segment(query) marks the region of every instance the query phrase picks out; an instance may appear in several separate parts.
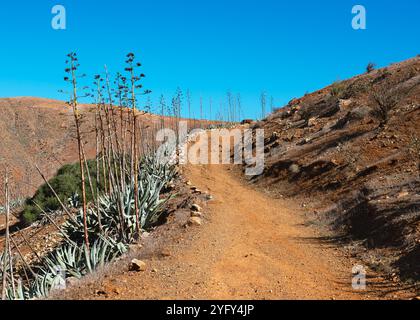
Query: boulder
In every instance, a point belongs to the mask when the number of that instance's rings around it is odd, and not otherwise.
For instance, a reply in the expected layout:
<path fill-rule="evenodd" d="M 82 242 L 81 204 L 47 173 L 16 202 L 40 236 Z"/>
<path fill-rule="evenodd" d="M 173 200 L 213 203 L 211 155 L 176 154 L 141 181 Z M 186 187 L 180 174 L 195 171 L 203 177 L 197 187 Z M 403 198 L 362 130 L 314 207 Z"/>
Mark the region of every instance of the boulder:
<path fill-rule="evenodd" d="M 130 264 L 130 266 L 129 270 L 132 271 L 137 271 L 137 272 L 141 271 L 145 271 L 146 269 L 146 263 L 143 261 L 137 259 L 133 259 Z"/>
<path fill-rule="evenodd" d="M 191 210 L 196 212 L 200 212 L 202 209 L 199 205 L 194 203 L 194 204 L 191 205 Z"/>
<path fill-rule="evenodd" d="M 201 218 L 197 217 L 191 217 L 188 221 L 188 225 L 193 226 L 200 226 L 202 225 L 202 221 Z"/>

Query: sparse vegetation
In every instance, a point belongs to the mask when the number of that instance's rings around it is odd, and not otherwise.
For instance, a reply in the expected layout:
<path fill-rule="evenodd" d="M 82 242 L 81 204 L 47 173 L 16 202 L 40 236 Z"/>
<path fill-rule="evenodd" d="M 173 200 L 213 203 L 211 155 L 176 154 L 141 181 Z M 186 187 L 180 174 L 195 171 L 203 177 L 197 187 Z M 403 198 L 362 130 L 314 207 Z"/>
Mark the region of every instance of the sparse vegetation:
<path fill-rule="evenodd" d="M 366 66 L 366 72 L 369 73 L 370 73 L 375 70 L 376 64 L 375 64 L 371 62 Z"/>
<path fill-rule="evenodd" d="M 381 85 L 376 86 L 373 90 L 371 94 L 371 98 L 373 99 L 375 103 L 374 116 L 378 118 L 380 122 L 380 126 L 382 127 L 388 122 L 389 118 L 390 112 L 402 99 L 404 95 L 402 91 L 398 91 L 392 88 L 390 84 Z"/>
<path fill-rule="evenodd" d="M 344 91 L 345 91 L 346 87 L 346 85 L 341 81 L 337 81 L 333 83 L 330 90 L 330 94 L 334 97 L 340 98 Z"/>
<path fill-rule="evenodd" d="M 52 223 L 62 237 L 62 242 L 47 255 L 39 258 L 37 264 L 29 266 L 22 256 L 25 266 L 21 271 L 26 277 L 14 277 L 16 273 L 13 269 L 15 262 L 10 249 L 8 222 L 6 224 L 6 247 L 1 257 L 3 269 L 0 278 L 3 284 L 2 299 L 28 299 L 47 296 L 53 289 L 59 287 L 64 280 L 62 274 L 79 278 L 88 273 L 92 272 L 126 251 L 129 244 L 138 240 L 142 231 L 150 228 L 160 221 L 163 213 L 163 206 L 170 196 L 162 197 L 162 192 L 176 175 L 175 167 L 154 155 L 155 147 L 144 146 L 141 161 L 138 145 L 149 143 L 143 136 L 145 130 L 139 130 L 137 103 L 137 89 L 141 88 L 140 79 L 145 78 L 144 74 L 137 75 L 135 70 L 142 65 L 136 62 L 133 53 L 127 55 L 127 72 L 129 77 L 117 76 L 117 90 L 111 89 L 108 71 L 104 81 L 100 75 L 95 76 L 96 97 L 90 94 L 85 95 L 94 97 L 97 106 L 95 121 L 96 145 L 96 159 L 86 160 L 83 139 L 83 118 L 78 108 L 78 98 L 77 71 L 79 66 L 76 54 L 71 52 L 68 57 L 65 81 L 71 84 L 71 98 L 68 104 L 72 107 L 76 126 L 79 163 L 63 166 L 54 178 L 48 181 L 37 167 L 45 183 L 27 203 L 22 213 L 23 218 L 28 224 L 43 215 Z M 56 224 L 49 214 L 62 208 L 69 217 L 63 225 Z M 121 106 L 119 129 L 112 94 L 120 100 Z M 175 101 L 174 115 L 180 119 L 180 101 Z M 10 201 L 6 196 L 6 210 L 8 215 Z M 77 214 L 71 213 L 69 207 L 77 209 Z M 6 179 L 6 195 L 8 194 L 8 184 Z M 151 91 L 145 90 L 142 94 L 146 94 Z M 30 270 L 31 277 L 26 273 Z"/>
<path fill-rule="evenodd" d="M 411 138 L 411 142 L 409 148 L 411 154 L 413 158 L 416 163 L 417 174 L 420 175 L 420 139 L 418 136 L 414 136 Z"/>
<path fill-rule="evenodd" d="M 362 94 L 364 94 L 368 91 L 371 86 L 370 81 L 365 79 L 359 79 L 355 81 L 354 81 L 345 88 L 344 91 L 341 96 L 342 99 L 347 99 L 354 98 Z"/>
<path fill-rule="evenodd" d="M 74 164 L 68 164 L 59 169 L 55 177 L 49 181 L 50 184 L 63 203 L 68 204 L 70 198 L 77 194 L 77 195 L 81 195 L 81 187 L 80 166 L 79 162 Z M 42 215 L 42 212 L 38 205 L 47 213 L 58 210 L 62 207 L 59 202 L 47 184 L 45 184 L 40 187 L 32 198 L 27 200 L 24 207 L 21 215 L 24 223 L 28 225 L 39 219 Z M 97 172 L 95 160 L 89 160 L 87 164 L 91 175 L 95 177 Z M 103 192 L 104 186 L 102 182 L 97 183 L 97 179 L 92 179 L 93 189 Z M 86 198 L 88 202 L 94 201 L 95 196 L 89 187 L 86 191 Z M 38 206 L 35 205 L 36 202 Z"/>

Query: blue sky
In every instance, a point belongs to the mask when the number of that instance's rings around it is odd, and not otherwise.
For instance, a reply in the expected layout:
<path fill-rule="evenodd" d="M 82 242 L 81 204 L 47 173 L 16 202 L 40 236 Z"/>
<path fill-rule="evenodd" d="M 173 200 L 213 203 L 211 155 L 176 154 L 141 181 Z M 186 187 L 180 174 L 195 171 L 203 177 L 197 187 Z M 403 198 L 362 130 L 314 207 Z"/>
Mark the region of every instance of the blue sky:
<path fill-rule="evenodd" d="M 416 0 L 339 0 L 300 1 L 262 0 L 212 0 L 154 1 L 130 0 L 109 1 L 87 0 L 44 0 L 3 2 L 0 6 L 0 97 L 34 96 L 66 99 L 58 90 L 66 86 L 63 81 L 65 54 L 72 50 L 78 53 L 82 71 L 90 75 L 100 72 L 106 63 L 112 72 L 122 70 L 126 52 L 134 52 L 144 65 L 143 71 L 147 77 L 143 85 L 153 91 L 152 100 L 155 105 L 160 94 L 165 94 L 168 103 L 178 86 L 184 90 L 190 89 L 196 115 L 201 95 L 206 105 L 212 96 L 215 110 L 221 100 L 225 100 L 227 90 L 241 94 L 245 117 L 256 117 L 260 111 L 259 99 L 261 91 L 265 90 L 269 96 L 273 96 L 276 106 L 282 106 L 291 99 L 323 87 L 338 79 L 344 79 L 363 72 L 368 61 L 383 66 L 412 57 L 420 53 L 420 1 Z M 59 31 L 51 29 L 51 8 L 57 4 L 65 5 L 67 12 L 67 30 Z M 367 30 L 354 31 L 351 26 L 352 7 L 358 3 L 367 8 Z"/>

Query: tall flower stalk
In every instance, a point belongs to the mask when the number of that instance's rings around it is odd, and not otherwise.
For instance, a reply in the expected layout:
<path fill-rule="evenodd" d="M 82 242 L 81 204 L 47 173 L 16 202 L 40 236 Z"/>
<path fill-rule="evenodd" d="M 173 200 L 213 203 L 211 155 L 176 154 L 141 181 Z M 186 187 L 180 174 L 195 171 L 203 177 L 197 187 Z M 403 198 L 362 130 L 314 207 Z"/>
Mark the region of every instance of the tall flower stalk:
<path fill-rule="evenodd" d="M 81 180 L 82 202 L 83 217 L 84 233 L 84 239 L 86 247 L 89 251 L 89 243 L 87 221 L 87 203 L 86 194 L 85 175 L 84 164 L 85 160 L 83 155 L 81 129 L 81 121 L 82 117 L 80 113 L 78 108 L 77 77 L 76 73 L 79 66 L 78 59 L 76 53 L 72 52 L 67 55 L 69 59 L 68 59 L 67 63 L 69 67 L 65 71 L 69 74 L 70 78 L 66 76 L 65 80 L 70 82 L 72 86 L 72 93 L 71 98 L 69 102 L 72 107 L 76 128 L 76 134 L 78 146 L 78 151 L 80 170 Z"/>

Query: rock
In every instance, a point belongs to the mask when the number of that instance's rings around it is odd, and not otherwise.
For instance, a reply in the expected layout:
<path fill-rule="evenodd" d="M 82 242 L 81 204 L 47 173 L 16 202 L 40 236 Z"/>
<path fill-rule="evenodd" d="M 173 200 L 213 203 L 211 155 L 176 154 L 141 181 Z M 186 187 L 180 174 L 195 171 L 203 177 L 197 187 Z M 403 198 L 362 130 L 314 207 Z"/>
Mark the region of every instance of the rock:
<path fill-rule="evenodd" d="M 289 171 L 292 173 L 296 174 L 300 172 L 300 168 L 299 165 L 295 164 L 293 164 L 289 167 Z"/>
<path fill-rule="evenodd" d="M 96 295 L 107 295 L 107 292 L 104 290 L 96 290 Z"/>
<path fill-rule="evenodd" d="M 202 213 L 197 211 L 191 211 L 190 216 L 193 217 L 202 217 Z"/>
<path fill-rule="evenodd" d="M 79 279 L 75 277 L 69 277 L 67 278 L 66 279 L 66 286 L 72 286 L 76 284 Z"/>
<path fill-rule="evenodd" d="M 202 225 L 202 221 L 201 218 L 197 217 L 191 217 L 188 221 L 188 225 L 196 226 L 200 226 Z"/>
<path fill-rule="evenodd" d="M 200 194 L 203 192 L 199 189 L 197 187 L 194 191 L 194 193 L 196 193 Z"/>
<path fill-rule="evenodd" d="M 192 185 L 191 181 L 187 181 L 186 184 L 186 185 L 191 186 Z"/>
<path fill-rule="evenodd" d="M 171 256 L 171 254 L 169 250 L 167 249 L 162 249 L 160 253 L 162 255 L 160 256 L 167 257 Z"/>
<path fill-rule="evenodd" d="M 202 209 L 199 205 L 194 203 L 194 204 L 191 205 L 191 210 L 196 212 L 200 212 Z"/>
<path fill-rule="evenodd" d="M 400 192 L 397 197 L 397 198 L 401 198 L 405 197 L 409 195 L 409 192 L 405 191 L 404 192 Z"/>
<path fill-rule="evenodd" d="M 133 259 L 130 264 L 130 266 L 129 270 L 132 271 L 145 271 L 146 269 L 146 263 L 142 261 L 137 259 Z"/>
<path fill-rule="evenodd" d="M 130 244 L 129 247 L 129 251 L 134 251 L 142 248 L 142 245 L 137 243 L 133 243 L 135 244 Z"/>
<path fill-rule="evenodd" d="M 308 127 L 312 127 L 315 126 L 317 118 L 315 117 L 313 117 L 309 119 L 308 122 Z"/>
<path fill-rule="evenodd" d="M 340 107 L 346 108 L 347 107 L 351 105 L 352 101 L 351 99 L 340 99 L 339 104 L 340 102 Z"/>
<path fill-rule="evenodd" d="M 336 166 L 337 166 L 341 163 L 336 159 L 331 159 L 331 163 L 332 163 Z"/>
<path fill-rule="evenodd" d="M 209 194 L 206 195 L 206 200 L 212 200 L 213 198 L 213 196 Z"/>

